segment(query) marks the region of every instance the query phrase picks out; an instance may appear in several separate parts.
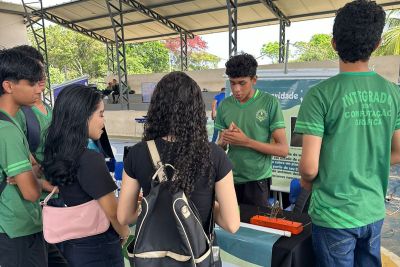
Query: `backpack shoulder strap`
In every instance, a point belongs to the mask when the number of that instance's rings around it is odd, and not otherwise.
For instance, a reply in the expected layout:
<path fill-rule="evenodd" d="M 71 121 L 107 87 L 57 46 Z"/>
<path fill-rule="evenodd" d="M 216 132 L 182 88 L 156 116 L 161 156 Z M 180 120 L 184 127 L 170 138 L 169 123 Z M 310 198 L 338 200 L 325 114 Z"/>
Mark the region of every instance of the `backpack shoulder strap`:
<path fill-rule="evenodd" d="M 157 172 L 158 177 L 160 182 L 164 181 L 165 178 L 164 173 L 163 171 L 157 171 L 161 168 L 163 168 L 163 164 L 162 163 L 154 140 L 148 140 L 150 141 L 146 141 L 149 152 L 152 160 L 153 166 Z"/>
<path fill-rule="evenodd" d="M 39 145 L 40 141 L 40 131 L 41 131 L 39 122 L 31 107 L 26 106 L 22 106 L 21 109 L 24 114 L 26 119 L 26 123 L 27 131 L 26 136 L 28 141 L 29 147 L 29 149 L 32 153 L 36 151 Z"/>
<path fill-rule="evenodd" d="M 1 194 L 2 193 L 4 189 L 7 184 L 6 179 L 7 181 L 7 175 L 4 171 L 3 169 L 3 174 L 4 178 L 0 185 L 0 196 Z M 15 124 L 7 115 L 2 112 L 0 112 L 0 120 L 6 121 L 10 122 L 15 125 Z"/>

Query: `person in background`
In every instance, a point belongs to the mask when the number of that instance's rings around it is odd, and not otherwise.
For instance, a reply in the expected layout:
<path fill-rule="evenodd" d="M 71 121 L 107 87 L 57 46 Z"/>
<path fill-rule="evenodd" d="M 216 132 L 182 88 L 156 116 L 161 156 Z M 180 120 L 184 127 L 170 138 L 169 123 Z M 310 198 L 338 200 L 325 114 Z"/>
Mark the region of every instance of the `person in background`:
<path fill-rule="evenodd" d="M 214 96 L 214 99 L 212 103 L 212 108 L 211 106 L 212 111 L 211 116 L 213 121 L 214 119 L 214 122 L 216 117 L 217 111 L 217 109 L 220 103 L 225 97 L 225 89 L 226 88 L 222 87 L 220 93 Z M 219 131 L 218 129 L 214 127 L 214 131 L 212 139 L 212 141 L 214 144 L 217 140 L 218 135 Z"/>
<path fill-rule="evenodd" d="M 113 91 L 113 86 L 112 82 L 108 82 L 108 84 L 107 88 L 102 91 L 103 95 L 103 96 L 107 96 L 108 97 Z"/>
<path fill-rule="evenodd" d="M 226 73 L 229 79 L 232 95 L 226 98 L 219 105 L 214 127 L 221 131 L 218 143 L 225 148 L 229 145 L 228 156 L 232 162 L 236 193 L 239 203 L 267 207 L 272 173 L 271 156 L 286 157 L 289 150 L 286 137 L 284 119 L 278 98 L 254 88 L 257 80 L 256 74 L 258 63 L 252 55 L 246 54 L 242 54 L 231 57 L 226 63 Z"/>
<path fill-rule="evenodd" d="M 119 85 L 116 79 L 113 79 L 112 82 L 112 92 L 113 104 L 118 103 L 118 101 L 120 93 L 119 89 Z"/>
<path fill-rule="evenodd" d="M 41 180 L 36 178 L 33 168 L 37 169 L 37 165 L 32 167 L 28 143 L 22 130 L 15 120 L 15 116 L 21 106 L 32 106 L 40 97 L 42 90 L 40 83 L 45 78 L 43 66 L 36 60 L 26 56 L 20 52 L 10 49 L 0 50 L 0 111 L 5 119 L 0 120 L 0 176 L 2 192 L 0 194 L 0 266 L 5 267 L 22 266 L 47 267 L 47 255 L 42 230 L 42 219 L 39 201 L 41 189 Z M 7 177 L 12 179 L 13 183 L 6 184 Z"/>
<path fill-rule="evenodd" d="M 101 93 L 96 89 L 82 85 L 69 85 L 59 95 L 56 100 L 53 112 L 53 118 L 49 127 L 45 145 L 43 167 L 46 178 L 54 185 L 58 186 L 62 198 L 67 206 L 75 206 L 96 199 L 111 223 L 110 228 L 102 234 L 76 239 L 64 241 L 59 249 L 72 267 L 120 267 L 124 266 L 121 247 L 128 237 L 130 232 L 128 226 L 121 225 L 117 219 L 117 201 L 114 192 L 117 188 L 108 170 L 102 154 L 88 148 L 88 139 L 97 140 L 101 137 L 104 126 L 104 106 Z"/>
<path fill-rule="evenodd" d="M 154 139 L 163 163 L 173 165 L 177 176 L 171 187 L 172 192 L 181 188 L 190 198 L 200 213 L 201 222 L 206 233 L 208 234 L 212 208 L 214 205 L 214 218 L 216 223 L 224 229 L 232 233 L 237 231 L 240 222 L 237 202 L 233 185 L 232 166 L 223 150 L 213 143 L 209 143 L 207 135 L 205 106 L 203 100 L 201 90 L 195 81 L 183 72 L 171 72 L 162 78 L 157 85 L 151 99 L 147 119 L 143 141 L 130 148 L 124 163 L 124 169 L 118 209 L 118 220 L 123 224 L 127 225 L 136 222 L 138 214 L 138 199 L 141 187 L 145 198 L 149 194 L 151 186 L 151 178 L 155 171 L 147 148 L 146 141 Z M 213 204 L 214 194 L 216 200 Z"/>
<path fill-rule="evenodd" d="M 361 266 L 376 267 L 381 266 L 380 242 L 382 225 L 385 214 L 385 197 L 387 189 L 390 165 L 400 163 L 400 94 L 398 86 L 369 69 L 368 63 L 372 52 L 379 46 L 385 22 L 385 10 L 374 1 L 360 0 L 348 3 L 337 11 L 333 29 L 332 45 L 339 55 L 339 74 L 320 83 L 309 90 L 301 105 L 294 132 L 303 134 L 303 148 L 299 168 L 302 186 L 312 191 L 309 213 L 313 221 L 312 238 L 317 265 L 322 267 Z"/>

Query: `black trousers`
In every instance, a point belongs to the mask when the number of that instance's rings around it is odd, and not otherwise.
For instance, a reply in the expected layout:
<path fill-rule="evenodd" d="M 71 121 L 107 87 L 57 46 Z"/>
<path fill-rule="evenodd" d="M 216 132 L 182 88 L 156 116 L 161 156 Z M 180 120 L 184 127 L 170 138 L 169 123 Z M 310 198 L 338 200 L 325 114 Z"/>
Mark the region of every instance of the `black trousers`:
<path fill-rule="evenodd" d="M 39 232 L 31 235 L 21 237 L 13 238 L 9 238 L 7 234 L 0 233 L 0 267 L 47 267 L 48 265 L 46 245 L 43 237 L 43 233 Z"/>
<path fill-rule="evenodd" d="M 239 204 L 244 204 L 262 207 L 269 207 L 268 202 L 270 190 L 271 178 L 267 178 L 261 180 L 248 182 L 241 184 L 235 184 L 235 188 L 237 199 Z"/>
<path fill-rule="evenodd" d="M 48 267 L 67 267 L 69 266 L 66 259 L 63 256 L 55 244 L 50 244 L 46 242 L 48 259 Z"/>

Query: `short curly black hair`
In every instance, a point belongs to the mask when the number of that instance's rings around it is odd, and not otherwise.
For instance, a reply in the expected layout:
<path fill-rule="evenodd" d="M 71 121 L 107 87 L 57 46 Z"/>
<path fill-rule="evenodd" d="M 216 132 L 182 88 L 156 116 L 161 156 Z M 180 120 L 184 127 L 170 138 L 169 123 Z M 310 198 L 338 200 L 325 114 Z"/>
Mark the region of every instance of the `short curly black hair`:
<path fill-rule="evenodd" d="M 231 78 L 246 77 L 252 77 L 256 76 L 256 72 L 257 70 L 258 64 L 256 60 L 252 55 L 245 53 L 237 55 L 236 55 L 232 57 L 225 63 L 226 69 L 225 73 Z"/>
<path fill-rule="evenodd" d="M 346 63 L 350 62 L 353 63 L 357 61 L 367 61 L 372 53 L 376 48 L 380 41 L 385 23 L 385 19 L 386 15 L 382 7 L 378 5 L 375 1 L 361 0 L 357 0 L 347 4 L 338 10 L 335 19 L 333 29 L 333 39 L 335 43 L 338 54 L 341 60 Z"/>

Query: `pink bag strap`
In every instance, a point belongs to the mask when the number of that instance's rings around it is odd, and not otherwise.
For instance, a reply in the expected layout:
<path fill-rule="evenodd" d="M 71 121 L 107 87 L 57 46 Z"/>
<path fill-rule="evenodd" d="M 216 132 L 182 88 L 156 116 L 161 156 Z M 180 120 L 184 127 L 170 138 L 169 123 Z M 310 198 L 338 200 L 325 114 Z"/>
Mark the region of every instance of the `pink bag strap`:
<path fill-rule="evenodd" d="M 48 194 L 48 195 L 41 204 L 44 206 L 48 204 L 47 203 L 53 195 L 58 188 L 59 187 L 55 186 L 50 194 Z"/>

